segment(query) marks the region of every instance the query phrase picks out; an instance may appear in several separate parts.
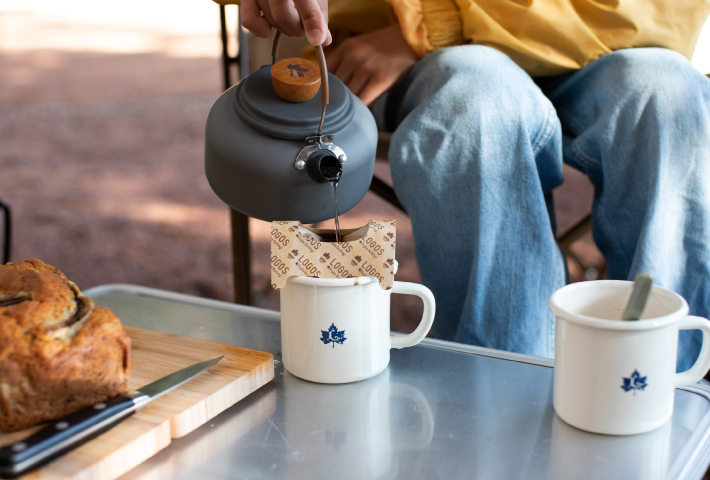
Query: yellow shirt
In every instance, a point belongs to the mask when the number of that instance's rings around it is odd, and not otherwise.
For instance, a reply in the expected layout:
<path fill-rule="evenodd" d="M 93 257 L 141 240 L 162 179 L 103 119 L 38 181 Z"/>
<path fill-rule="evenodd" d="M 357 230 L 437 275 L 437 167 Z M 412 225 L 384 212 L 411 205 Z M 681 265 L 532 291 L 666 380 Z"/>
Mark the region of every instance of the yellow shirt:
<path fill-rule="evenodd" d="M 382 28 L 393 21 L 398 22 L 408 43 L 420 57 L 438 49 L 461 44 L 487 45 L 505 53 L 532 76 L 551 76 L 581 68 L 593 60 L 614 50 L 638 47 L 659 47 L 671 49 L 691 58 L 701 29 L 710 12 L 710 0 L 329 0 L 329 26 L 336 42 L 350 36 Z M 213 0 L 218 3 L 239 3 L 239 0 Z M 391 6 L 388 14 L 387 3 Z"/>

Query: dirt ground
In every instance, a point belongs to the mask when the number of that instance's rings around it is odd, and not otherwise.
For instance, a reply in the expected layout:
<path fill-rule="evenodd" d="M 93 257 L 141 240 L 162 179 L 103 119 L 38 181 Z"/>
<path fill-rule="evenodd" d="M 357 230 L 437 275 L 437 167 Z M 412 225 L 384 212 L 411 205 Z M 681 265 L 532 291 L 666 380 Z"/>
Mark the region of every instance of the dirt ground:
<path fill-rule="evenodd" d="M 228 301 L 233 300 L 232 288 L 229 211 L 209 188 L 203 170 L 204 126 L 209 108 L 222 90 L 218 52 L 211 58 L 178 58 L 156 53 L 138 54 L 83 53 L 43 49 L 18 52 L 0 51 L 0 200 L 10 203 L 14 221 L 12 261 L 36 257 L 60 268 L 83 289 L 108 283 L 130 283 Z M 371 218 L 394 218 L 397 222 L 399 274 L 397 280 L 419 282 L 409 218 L 369 192 L 363 201 L 340 220 L 343 227 L 362 226 Z M 254 304 L 278 310 L 278 294 L 268 286 L 269 225 L 252 219 L 253 291 Z M 562 229 L 590 207 L 592 192 L 586 177 L 568 168 L 566 183 L 556 193 L 558 223 Z M 420 299 L 393 295 L 392 328 L 406 332 L 419 320 L 421 309 Z M 588 265 L 598 264 L 602 259 L 588 234 L 573 249 Z M 387 162 L 378 160 L 376 170 L 383 178 L 390 178 Z M 570 267 L 574 281 L 583 278 L 584 272 L 572 261 Z"/>

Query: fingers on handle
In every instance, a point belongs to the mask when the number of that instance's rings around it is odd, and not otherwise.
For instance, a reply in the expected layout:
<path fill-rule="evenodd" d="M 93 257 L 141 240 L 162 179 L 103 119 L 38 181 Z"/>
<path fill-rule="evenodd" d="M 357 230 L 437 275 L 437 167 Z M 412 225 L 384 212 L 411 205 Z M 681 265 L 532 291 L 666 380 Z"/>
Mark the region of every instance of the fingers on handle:
<path fill-rule="evenodd" d="M 285 34 L 289 36 L 300 37 L 305 33 L 299 14 L 292 2 L 271 2 L 270 7 L 272 20 L 280 26 L 280 30 Z"/>
<path fill-rule="evenodd" d="M 418 296 L 423 299 L 424 307 L 424 312 L 421 320 L 415 331 L 407 335 L 391 337 L 391 344 L 392 348 L 403 348 L 413 346 L 421 342 L 429 331 L 433 323 L 436 309 L 434 297 L 430 290 L 422 285 L 406 282 L 399 282 L 395 281 L 392 289 L 392 293 L 410 294 Z"/>
<path fill-rule="evenodd" d="M 679 387 L 696 383 L 703 378 L 710 368 L 710 321 L 702 317 L 688 316 L 679 323 L 679 330 L 699 329 L 703 333 L 703 338 L 701 350 L 698 358 L 693 366 L 687 371 L 676 374 L 675 381 L 675 387 Z"/>
<path fill-rule="evenodd" d="M 260 16 L 261 10 L 256 0 L 241 0 L 241 12 L 242 26 L 249 31 L 258 37 L 263 38 L 267 38 L 271 35 L 272 28 L 266 19 Z"/>
<path fill-rule="evenodd" d="M 322 10 L 318 0 L 293 0 L 298 11 L 306 33 L 307 38 L 312 45 L 323 45 L 329 38 L 329 33 L 327 25 L 327 2 L 326 5 L 326 13 Z"/>

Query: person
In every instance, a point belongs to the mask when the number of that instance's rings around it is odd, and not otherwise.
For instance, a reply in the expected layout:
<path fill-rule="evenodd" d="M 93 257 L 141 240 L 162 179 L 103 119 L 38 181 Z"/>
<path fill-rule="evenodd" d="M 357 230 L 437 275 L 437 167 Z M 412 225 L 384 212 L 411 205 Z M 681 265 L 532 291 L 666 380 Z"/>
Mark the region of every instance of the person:
<path fill-rule="evenodd" d="M 680 293 L 688 301 L 691 315 L 710 316 L 710 82 L 688 62 L 710 8 L 708 0 L 626 0 L 622 1 L 516 0 L 505 2 L 482 0 L 388 0 L 395 20 L 391 25 L 347 38 L 328 56 L 329 69 L 375 111 L 385 111 L 379 120 L 394 131 L 389 152 L 394 188 L 412 221 L 418 263 L 423 283 L 431 289 L 438 303 L 434 332 L 438 338 L 544 357 L 554 356 L 554 317 L 546 306 L 549 295 L 565 283 L 564 258 L 555 242 L 550 192 L 562 183 L 562 162 L 587 174 L 595 189 L 592 216 L 594 240 L 608 262 L 608 279 L 633 280 L 638 272 L 652 273 L 655 284 Z M 329 44 L 336 35 L 328 29 L 328 6 L 325 0 L 243 0 L 243 25 L 259 36 L 267 36 L 271 25 L 290 35 L 306 32 L 311 43 Z M 681 332 L 678 370 L 687 369 L 698 355 L 702 337 L 699 331 Z"/>

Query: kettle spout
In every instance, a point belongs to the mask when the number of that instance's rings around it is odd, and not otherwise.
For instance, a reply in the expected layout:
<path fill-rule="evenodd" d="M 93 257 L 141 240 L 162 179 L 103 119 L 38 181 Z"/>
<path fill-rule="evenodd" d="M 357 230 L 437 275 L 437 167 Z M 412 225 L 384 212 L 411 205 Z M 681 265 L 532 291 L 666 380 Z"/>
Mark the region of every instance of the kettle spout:
<path fill-rule="evenodd" d="M 306 169 L 310 177 L 315 181 L 319 183 L 333 183 L 337 185 L 342 175 L 343 167 L 341 162 L 330 150 L 317 150 L 310 155 L 306 163 Z"/>

